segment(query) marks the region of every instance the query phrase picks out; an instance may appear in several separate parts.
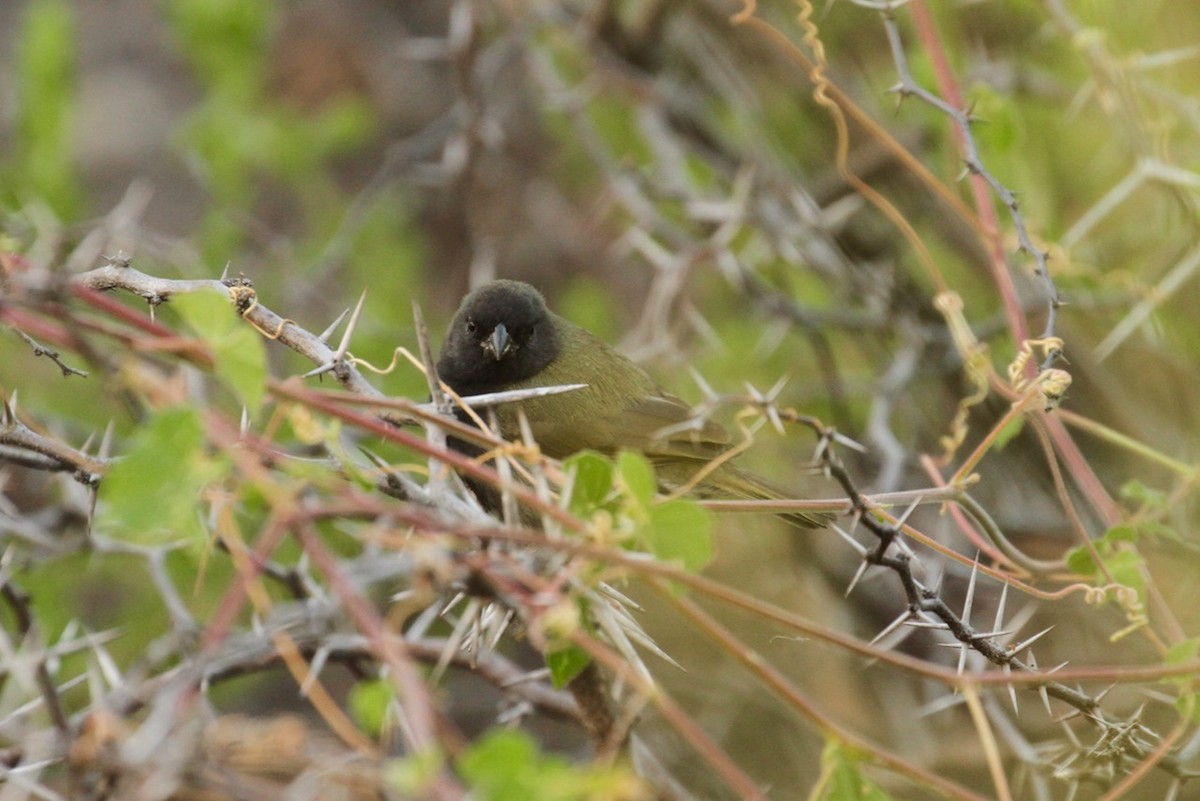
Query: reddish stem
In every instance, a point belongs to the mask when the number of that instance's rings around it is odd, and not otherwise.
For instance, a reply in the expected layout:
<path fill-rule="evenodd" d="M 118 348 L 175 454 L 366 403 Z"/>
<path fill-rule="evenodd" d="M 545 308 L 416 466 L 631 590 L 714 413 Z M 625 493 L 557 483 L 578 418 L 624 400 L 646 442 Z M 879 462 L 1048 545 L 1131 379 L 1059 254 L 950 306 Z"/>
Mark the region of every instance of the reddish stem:
<path fill-rule="evenodd" d="M 981 225 L 984 244 L 989 256 L 989 269 L 1000 294 L 1011 334 L 1015 343 L 1021 343 L 1029 339 L 1028 328 L 1017 292 L 1005 256 L 1002 239 L 999 234 L 1001 227 L 989 188 L 982 176 L 973 171 L 968 176 L 973 200 Z M 949 104 L 958 109 L 965 110 L 962 94 L 946 54 L 934 20 L 924 0 L 913 0 L 910 9 L 917 35 L 930 59 L 937 80 L 939 93 Z M 957 125 L 951 125 L 952 132 L 961 153 L 966 153 L 964 134 Z M 1037 367 L 1031 363 L 1027 365 L 1027 375 L 1032 379 Z"/>

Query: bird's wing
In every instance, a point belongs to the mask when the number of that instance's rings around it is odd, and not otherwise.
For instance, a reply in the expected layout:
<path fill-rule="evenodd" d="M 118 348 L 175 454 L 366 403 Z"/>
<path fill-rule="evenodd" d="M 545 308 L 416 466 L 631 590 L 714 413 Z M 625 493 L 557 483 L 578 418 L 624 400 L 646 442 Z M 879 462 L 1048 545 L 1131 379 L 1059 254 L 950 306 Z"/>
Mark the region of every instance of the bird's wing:
<path fill-rule="evenodd" d="M 710 420 L 696 417 L 688 406 L 680 399 L 668 393 L 663 393 L 640 400 L 628 407 L 613 419 L 613 437 L 617 447 L 632 447 L 654 456 L 674 456 L 692 459 L 711 459 L 728 448 L 731 437 L 722 426 Z"/>
<path fill-rule="evenodd" d="M 638 450 L 654 460 L 664 457 L 678 459 L 708 461 L 728 449 L 730 438 L 724 427 L 711 421 L 696 418 L 689 407 L 675 396 L 660 391 L 614 411 L 594 408 L 590 415 L 565 421 L 541 413 L 536 401 L 526 404 L 532 407 L 530 417 L 535 437 L 546 454 L 563 459 L 585 447 L 611 453 L 621 449 Z M 507 426 L 515 432 L 516 423 L 514 418 Z"/>

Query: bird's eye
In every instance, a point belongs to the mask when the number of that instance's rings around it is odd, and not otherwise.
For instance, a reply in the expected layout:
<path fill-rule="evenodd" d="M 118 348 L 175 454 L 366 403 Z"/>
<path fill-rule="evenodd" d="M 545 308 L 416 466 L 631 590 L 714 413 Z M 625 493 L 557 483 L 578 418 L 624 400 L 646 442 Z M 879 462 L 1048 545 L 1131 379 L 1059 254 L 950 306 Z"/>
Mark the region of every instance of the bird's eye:
<path fill-rule="evenodd" d="M 466 328 L 469 333 L 474 334 L 477 329 L 477 323 L 473 320 L 468 320 L 466 324 Z"/>

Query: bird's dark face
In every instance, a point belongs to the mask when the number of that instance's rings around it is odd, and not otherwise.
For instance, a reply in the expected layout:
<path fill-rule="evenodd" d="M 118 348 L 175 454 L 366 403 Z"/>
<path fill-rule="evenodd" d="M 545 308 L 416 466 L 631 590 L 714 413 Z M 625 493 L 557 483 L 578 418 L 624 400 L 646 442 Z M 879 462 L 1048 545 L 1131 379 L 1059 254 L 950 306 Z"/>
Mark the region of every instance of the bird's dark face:
<path fill-rule="evenodd" d="M 514 281 L 498 280 L 477 289 L 465 298 L 455 316 L 442 347 L 438 363 L 439 377 L 461 395 L 499 391 L 535 376 L 555 359 L 560 351 L 553 319 L 540 293 L 530 285 Z"/>

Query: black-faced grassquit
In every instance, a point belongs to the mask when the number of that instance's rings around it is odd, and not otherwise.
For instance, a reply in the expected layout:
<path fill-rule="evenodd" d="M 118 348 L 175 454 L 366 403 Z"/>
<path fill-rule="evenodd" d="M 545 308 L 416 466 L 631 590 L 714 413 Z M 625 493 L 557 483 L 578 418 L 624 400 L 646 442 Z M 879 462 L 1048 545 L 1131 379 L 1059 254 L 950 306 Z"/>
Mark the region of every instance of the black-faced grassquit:
<path fill-rule="evenodd" d="M 465 296 L 445 336 L 437 366 L 439 377 L 461 397 L 517 389 L 586 383 L 585 389 L 520 401 L 534 437 L 544 453 L 559 460 L 587 448 L 610 454 L 622 448 L 640 451 L 653 464 L 661 487 L 668 491 L 685 485 L 730 447 L 730 436 L 723 427 L 710 421 L 689 430 L 680 430 L 694 415 L 680 399 L 660 388 L 641 368 L 595 336 L 548 310 L 542 294 L 528 283 L 496 279 Z M 698 482 L 693 492 L 700 497 L 776 500 L 789 496 L 760 478 L 726 461 Z M 512 439 L 520 435 L 515 403 L 497 407 L 501 436 Z M 820 527 L 829 521 L 825 515 L 793 512 L 781 516 L 804 527 Z"/>

